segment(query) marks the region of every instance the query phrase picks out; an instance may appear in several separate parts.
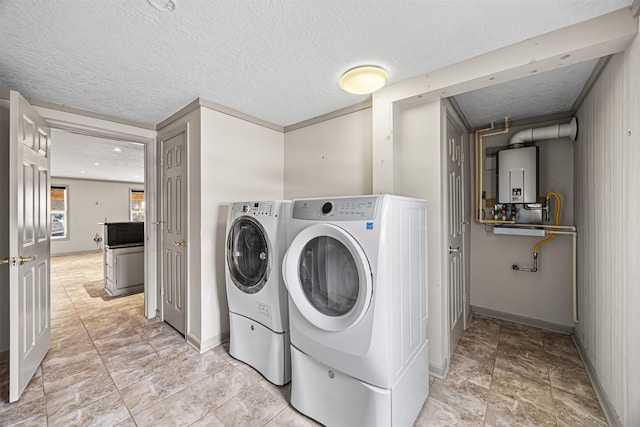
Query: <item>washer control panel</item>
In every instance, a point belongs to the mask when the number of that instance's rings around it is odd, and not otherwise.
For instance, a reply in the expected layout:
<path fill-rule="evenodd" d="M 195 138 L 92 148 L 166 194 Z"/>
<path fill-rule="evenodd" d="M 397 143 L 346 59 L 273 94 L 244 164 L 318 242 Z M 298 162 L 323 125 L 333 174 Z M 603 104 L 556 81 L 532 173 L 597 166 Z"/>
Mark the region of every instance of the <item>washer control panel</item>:
<path fill-rule="evenodd" d="M 247 202 L 242 205 L 242 213 L 259 217 L 269 217 L 274 216 L 274 202 Z"/>
<path fill-rule="evenodd" d="M 360 220 L 370 220 L 375 219 L 378 201 L 378 197 L 374 196 L 364 196 L 360 197 L 327 199 L 316 199 L 298 200 L 294 202 L 292 217 L 297 219 L 355 221 Z"/>

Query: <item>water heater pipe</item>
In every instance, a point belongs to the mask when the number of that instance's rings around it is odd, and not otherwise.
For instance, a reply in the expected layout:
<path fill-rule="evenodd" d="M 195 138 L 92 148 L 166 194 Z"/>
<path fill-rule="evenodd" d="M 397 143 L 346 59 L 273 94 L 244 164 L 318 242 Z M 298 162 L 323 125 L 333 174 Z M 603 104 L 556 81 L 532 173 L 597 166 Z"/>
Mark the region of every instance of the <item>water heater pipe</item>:
<path fill-rule="evenodd" d="M 568 137 L 572 140 L 576 140 L 578 129 L 577 120 L 574 116 L 569 123 L 563 124 L 557 124 L 544 127 L 524 129 L 514 134 L 509 141 L 509 145 L 521 144 L 528 142 L 550 139 L 556 139 Z"/>

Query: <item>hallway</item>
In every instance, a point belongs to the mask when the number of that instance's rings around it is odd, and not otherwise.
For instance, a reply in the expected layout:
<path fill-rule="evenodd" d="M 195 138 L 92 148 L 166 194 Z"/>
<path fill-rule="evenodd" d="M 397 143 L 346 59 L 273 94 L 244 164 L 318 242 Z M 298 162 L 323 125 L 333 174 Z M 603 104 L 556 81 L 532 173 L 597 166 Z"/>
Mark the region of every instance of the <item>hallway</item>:
<path fill-rule="evenodd" d="M 4 398 L 0 404 L 0 425 L 77 426 L 176 426 L 314 426 L 319 424 L 297 412 L 287 403 L 290 385 L 279 387 L 272 385 L 250 367 L 231 358 L 223 345 L 200 355 L 184 342 L 183 337 L 166 324 L 143 316 L 143 293 L 112 299 L 103 290 L 102 253 L 52 258 L 51 283 L 52 315 L 52 346 L 41 367 L 20 400 L 12 404 L 6 403 L 8 362 L 0 362 L 0 390 Z M 497 320 L 475 317 L 456 349 L 449 374 L 445 380 L 431 378 L 430 395 L 415 426 L 473 425 L 478 426 L 607 426 L 601 410 L 572 341 L 569 337 Z"/>

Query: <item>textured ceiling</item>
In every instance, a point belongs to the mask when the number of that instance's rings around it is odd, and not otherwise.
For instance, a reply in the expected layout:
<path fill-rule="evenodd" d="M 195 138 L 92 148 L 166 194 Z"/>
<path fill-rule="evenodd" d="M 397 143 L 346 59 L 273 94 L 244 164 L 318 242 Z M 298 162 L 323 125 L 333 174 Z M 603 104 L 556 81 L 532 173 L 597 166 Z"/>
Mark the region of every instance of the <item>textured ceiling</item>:
<path fill-rule="evenodd" d="M 155 125 L 198 97 L 206 99 L 281 126 L 292 124 L 362 102 L 368 97 L 345 94 L 338 88 L 337 81 L 342 72 L 358 64 L 378 64 L 389 71 L 389 83 L 399 82 L 528 38 L 595 17 L 631 4 L 632 0 L 548 0 L 356 1 L 238 0 L 234 1 L 176 0 L 177 8 L 172 13 L 156 11 L 146 0 L 0 0 L 0 85 L 18 90 L 25 96 Z"/>
<path fill-rule="evenodd" d="M 0 0 L 0 85 L 20 91 L 24 96 L 147 124 L 155 125 L 199 97 L 278 125 L 287 126 L 362 102 L 369 97 L 346 94 L 336 86 L 340 74 L 358 64 L 376 64 L 388 70 L 390 85 L 520 41 L 628 6 L 633 0 L 487 0 L 359 1 L 238 0 L 234 1 L 174 0 L 178 8 L 172 13 L 156 11 L 146 0 Z M 512 120 L 568 111 L 585 84 L 596 62 L 589 62 L 456 96 L 457 101 L 471 126 L 483 126 L 508 115 Z M 144 174 L 144 148 L 139 145 L 56 131 L 52 140 L 52 176 L 142 182 Z"/>
<path fill-rule="evenodd" d="M 144 146 L 140 144 L 106 139 L 60 131 L 52 130 L 51 147 L 51 176 L 58 177 L 144 183 Z"/>
<path fill-rule="evenodd" d="M 598 62 L 598 59 L 581 63 L 492 86 L 455 96 L 457 102 L 469 123 L 474 128 L 484 126 L 493 121 L 499 121 L 509 116 L 510 121 L 568 112 L 580 94 Z"/>

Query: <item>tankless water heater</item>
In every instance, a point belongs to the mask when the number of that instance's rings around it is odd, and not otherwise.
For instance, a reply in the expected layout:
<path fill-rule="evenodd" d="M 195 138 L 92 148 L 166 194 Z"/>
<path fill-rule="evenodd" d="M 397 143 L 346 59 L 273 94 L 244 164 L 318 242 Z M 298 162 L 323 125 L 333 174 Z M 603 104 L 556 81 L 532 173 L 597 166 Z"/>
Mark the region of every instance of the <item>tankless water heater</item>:
<path fill-rule="evenodd" d="M 539 177 L 538 179 L 539 149 L 536 145 L 527 147 L 513 148 L 501 150 L 497 152 L 497 167 L 498 171 L 497 184 L 497 200 L 499 204 L 512 203 L 522 203 L 529 204 L 538 203 L 538 189 Z"/>

